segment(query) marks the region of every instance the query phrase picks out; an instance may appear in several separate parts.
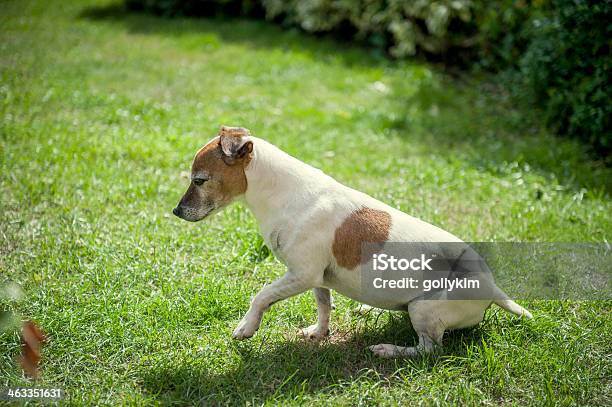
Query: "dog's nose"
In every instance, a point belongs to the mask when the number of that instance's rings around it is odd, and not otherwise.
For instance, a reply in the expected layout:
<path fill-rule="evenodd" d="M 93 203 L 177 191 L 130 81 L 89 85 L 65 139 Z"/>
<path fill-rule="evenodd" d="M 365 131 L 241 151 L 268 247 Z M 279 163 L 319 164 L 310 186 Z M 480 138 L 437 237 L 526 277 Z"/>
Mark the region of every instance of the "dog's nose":
<path fill-rule="evenodd" d="M 175 216 L 180 217 L 181 212 L 181 208 L 178 206 L 176 207 L 172 210 L 172 212 Z"/>

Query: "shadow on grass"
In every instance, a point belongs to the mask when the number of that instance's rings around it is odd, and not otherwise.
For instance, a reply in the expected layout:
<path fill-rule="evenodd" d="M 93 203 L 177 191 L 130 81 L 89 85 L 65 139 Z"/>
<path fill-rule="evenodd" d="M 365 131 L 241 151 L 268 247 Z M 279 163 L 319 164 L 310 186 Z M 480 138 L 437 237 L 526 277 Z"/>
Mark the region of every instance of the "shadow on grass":
<path fill-rule="evenodd" d="M 511 96 L 501 87 L 487 81 L 452 81 L 447 77 L 421 80 L 417 91 L 412 93 L 404 91 L 402 82 L 394 84 L 392 95 L 396 109 L 393 118 L 385 123 L 385 127 L 411 145 L 419 147 L 422 153 L 460 161 L 478 170 L 498 175 L 534 172 L 575 192 L 585 188 L 596 194 L 610 194 L 612 190 L 612 163 L 609 159 L 598 157 L 590 151 L 590 146 L 580 141 L 557 136 L 543 127 L 537 116 L 539 111 L 515 107 L 518 96 Z"/>
<path fill-rule="evenodd" d="M 457 160 L 480 171 L 503 175 L 519 171 L 536 172 L 551 182 L 556 182 L 575 192 L 587 187 L 594 194 L 609 195 L 612 190 L 612 170 L 603 160 L 590 155 L 588 146 L 578 141 L 555 137 L 541 126 L 537 110 L 515 108 L 516 99 L 504 93 L 501 87 L 488 81 L 470 79 L 466 76 L 453 79 L 439 73 L 439 69 L 430 65 L 427 69 L 432 76 L 418 81 L 416 93 L 414 80 L 398 79 L 391 85 L 392 91 L 388 96 L 393 108 L 386 112 L 366 112 L 355 120 L 369 120 L 377 125 L 377 130 L 404 140 L 406 145 L 422 153 L 445 159 Z M 275 49 L 297 52 L 319 62 L 340 63 L 348 67 L 379 67 L 400 70 L 402 66 L 352 44 L 306 35 L 295 29 L 284 30 L 279 26 L 262 21 L 228 18 L 165 18 L 129 11 L 120 3 L 105 6 L 85 8 L 77 18 L 120 23 L 130 33 L 180 37 L 193 34 L 202 35 L 201 39 L 192 44 L 195 50 L 207 51 L 204 45 L 221 46 L 223 42 L 243 44 L 255 49 Z"/>
<path fill-rule="evenodd" d="M 239 355 L 237 366 L 228 371 L 218 374 L 208 370 L 207 364 L 194 359 L 193 364 L 178 364 L 173 360 L 168 360 L 159 367 L 145 370 L 142 377 L 145 390 L 163 403 L 174 404 L 207 403 L 242 404 L 249 403 L 260 404 L 266 401 L 278 401 L 291 397 L 319 394 L 333 395 L 342 392 L 344 388 L 363 380 L 371 384 L 372 380 L 394 380 L 397 371 L 401 369 L 404 375 L 428 373 L 435 367 L 448 362 L 461 365 L 461 359 L 472 345 L 481 343 L 484 332 L 478 328 L 453 332 L 444 338 L 445 347 L 441 354 L 435 356 L 427 355 L 412 359 L 384 359 L 373 356 L 366 346 L 381 343 L 392 343 L 405 346 L 414 346 L 417 342 L 416 333 L 411 329 L 407 313 L 393 318 L 377 329 L 366 328 L 344 334 L 334 333 L 330 339 L 318 344 L 295 339 L 287 339 L 278 344 L 268 345 L 265 340 L 265 329 L 257 335 L 264 335 L 263 339 L 256 337 L 249 341 L 234 343 L 234 352 Z M 228 364 L 232 363 L 228 357 Z"/>

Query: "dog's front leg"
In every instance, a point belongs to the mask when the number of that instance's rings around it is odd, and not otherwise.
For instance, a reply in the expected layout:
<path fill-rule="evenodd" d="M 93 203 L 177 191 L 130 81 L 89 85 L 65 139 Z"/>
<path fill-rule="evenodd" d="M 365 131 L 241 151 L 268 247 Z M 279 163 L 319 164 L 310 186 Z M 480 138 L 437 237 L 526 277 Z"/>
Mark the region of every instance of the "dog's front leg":
<path fill-rule="evenodd" d="M 258 329 L 264 312 L 274 303 L 287 298 L 301 293 L 311 288 L 313 285 L 289 271 L 281 278 L 264 287 L 253 299 L 250 307 L 247 313 L 240 322 L 232 335 L 234 339 L 240 340 L 250 338 Z"/>
<path fill-rule="evenodd" d="M 300 330 L 300 334 L 305 338 L 317 341 L 322 339 L 329 335 L 329 322 L 332 309 L 331 290 L 326 288 L 319 287 L 312 289 L 316 300 L 318 312 L 317 322 L 316 324 Z"/>

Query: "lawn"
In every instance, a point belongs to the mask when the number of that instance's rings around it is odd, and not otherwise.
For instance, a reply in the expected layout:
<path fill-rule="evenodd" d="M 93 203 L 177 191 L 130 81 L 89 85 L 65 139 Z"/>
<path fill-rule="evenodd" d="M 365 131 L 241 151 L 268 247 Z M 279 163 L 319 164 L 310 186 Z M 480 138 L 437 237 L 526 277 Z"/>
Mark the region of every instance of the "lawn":
<path fill-rule="evenodd" d="M 611 170 L 589 156 L 581 143 L 555 137 L 539 123 L 538 112 L 518 105 L 488 77 L 450 76 L 439 68 L 419 61 L 392 62 L 361 49 L 261 22 L 241 20 L 166 19 L 123 12 L 115 3 L 104 1 L 5 0 L 0 3 L 0 275 L 20 283 L 27 295 L 20 303 L 1 303 L 38 322 L 50 337 L 43 354 L 41 387 L 64 387 L 70 404 L 311 404 L 315 405 L 420 404 L 612 405 L 612 322 L 610 301 L 519 301 L 534 314 L 534 321 L 522 321 L 496 308 L 488 311 L 485 321 L 476 328 L 447 334 L 441 354 L 414 359 L 383 360 L 370 355 L 366 345 L 388 342 L 411 346 L 417 340 L 406 316 L 394 313 L 361 317 L 349 312 L 357 304 L 336 294 L 332 338 L 317 345 L 299 340 L 296 329 L 312 324 L 317 312 L 310 292 L 273 306 L 255 337 L 245 342 L 232 341 L 231 334 L 257 290 L 285 271 L 264 246 L 253 217 L 239 202 L 204 223 L 189 224 L 170 215 L 188 183 L 184 175 L 196 150 L 216 134 L 220 124 L 241 125 L 349 185 L 449 231 L 467 241 L 522 241 L 609 242 L 612 238 Z M 0 387 L 29 385 L 12 362 L 20 349 L 17 332 L 0 333 Z"/>

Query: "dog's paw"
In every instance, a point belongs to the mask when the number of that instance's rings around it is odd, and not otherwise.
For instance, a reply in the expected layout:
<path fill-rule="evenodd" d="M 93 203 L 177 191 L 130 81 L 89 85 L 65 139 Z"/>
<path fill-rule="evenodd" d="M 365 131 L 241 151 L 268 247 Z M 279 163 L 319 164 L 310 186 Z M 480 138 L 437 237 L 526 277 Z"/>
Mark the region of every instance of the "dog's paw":
<path fill-rule="evenodd" d="M 249 321 L 244 319 L 240 321 L 240 322 L 234 331 L 233 330 L 232 338 L 238 340 L 242 340 L 247 339 L 253 336 L 257 329 L 257 327 Z"/>
<path fill-rule="evenodd" d="M 308 340 L 316 341 L 320 341 L 329 335 L 330 332 L 329 329 L 323 330 L 319 329 L 318 325 L 315 324 L 306 328 L 300 329 L 298 332 L 301 337 Z"/>
<path fill-rule="evenodd" d="M 368 347 L 369 350 L 373 352 L 376 356 L 388 358 L 394 357 L 405 356 L 414 356 L 418 353 L 415 348 L 407 347 L 403 347 L 395 345 L 389 344 L 379 344 Z"/>
<path fill-rule="evenodd" d="M 393 349 L 395 347 L 394 345 L 386 344 L 379 344 L 377 345 L 369 346 L 368 349 L 373 352 L 376 356 L 385 357 L 392 357 L 395 353 Z"/>

